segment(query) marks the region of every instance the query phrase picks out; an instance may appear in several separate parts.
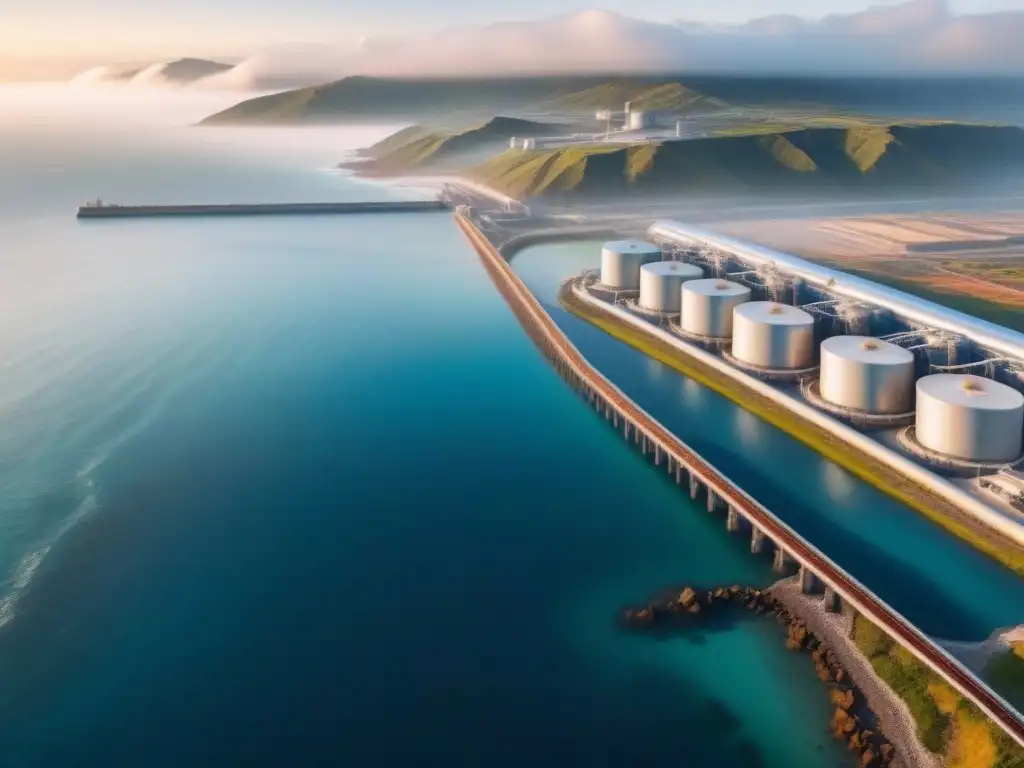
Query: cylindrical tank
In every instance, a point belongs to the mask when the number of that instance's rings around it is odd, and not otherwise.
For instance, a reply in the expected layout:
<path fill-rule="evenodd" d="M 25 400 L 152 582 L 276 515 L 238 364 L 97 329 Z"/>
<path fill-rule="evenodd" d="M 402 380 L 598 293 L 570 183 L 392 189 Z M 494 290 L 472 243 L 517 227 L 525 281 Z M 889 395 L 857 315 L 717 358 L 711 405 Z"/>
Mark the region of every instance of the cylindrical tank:
<path fill-rule="evenodd" d="M 741 362 L 757 367 L 769 369 L 800 369 L 812 366 L 814 361 L 814 320 L 810 314 L 799 308 L 768 301 L 746 302 L 735 308 L 733 315 L 733 331 L 732 356 Z"/>
<path fill-rule="evenodd" d="M 915 372 L 915 358 L 911 352 L 894 344 L 878 339 L 861 336 L 835 336 L 824 341 L 820 347 L 820 394 L 823 399 L 836 405 L 877 414 L 903 414 L 913 410 L 913 399 Z"/>
<path fill-rule="evenodd" d="M 733 331 L 733 312 L 736 307 L 750 300 L 751 292 L 750 288 L 734 282 L 717 279 L 702 279 L 683 282 L 681 293 L 681 313 L 680 326 L 686 333 L 713 338 L 730 338 Z"/>
<path fill-rule="evenodd" d="M 661 251 L 656 245 L 636 240 L 606 242 L 602 250 L 601 273 L 601 283 L 610 287 L 626 290 L 638 290 L 640 286 L 640 271 L 642 265 L 661 260 Z"/>
<path fill-rule="evenodd" d="M 681 289 L 684 281 L 699 279 L 704 275 L 701 268 L 695 265 L 678 261 L 661 261 L 645 264 L 641 267 L 639 303 L 642 308 L 650 310 L 671 313 L 679 313 L 681 304 Z"/>
<path fill-rule="evenodd" d="M 655 115 L 650 112 L 639 110 L 628 111 L 628 128 L 632 130 L 638 130 L 653 126 Z"/>
<path fill-rule="evenodd" d="M 532 150 L 536 148 L 536 138 L 527 138 L 523 140 L 523 150 Z"/>
<path fill-rule="evenodd" d="M 970 461 L 991 462 L 1013 461 L 1021 455 L 1024 424 L 1024 395 L 1010 387 L 982 377 L 960 374 L 933 374 L 919 379 L 916 388 L 916 436 L 921 445 L 935 452 Z"/>

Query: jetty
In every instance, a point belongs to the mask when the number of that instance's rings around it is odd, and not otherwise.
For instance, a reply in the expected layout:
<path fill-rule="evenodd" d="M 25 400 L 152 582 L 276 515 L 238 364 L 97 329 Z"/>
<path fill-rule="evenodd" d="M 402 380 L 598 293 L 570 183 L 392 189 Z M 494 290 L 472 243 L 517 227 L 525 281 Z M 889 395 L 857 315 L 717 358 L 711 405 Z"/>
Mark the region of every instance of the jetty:
<path fill-rule="evenodd" d="M 86 219 L 169 217 L 301 215 L 392 213 L 446 211 L 450 208 L 446 199 L 367 202 L 256 203 L 250 204 L 138 205 L 113 205 L 97 201 L 78 207 L 77 218 Z"/>
<path fill-rule="evenodd" d="M 1024 718 L 1007 702 L 953 656 L 722 473 L 630 399 L 582 355 L 470 217 L 467 206 L 455 208 L 455 220 L 479 256 L 489 276 L 529 336 L 566 382 L 647 458 L 673 476 L 677 485 L 686 485 L 693 500 L 704 494 L 708 513 L 724 513 L 726 529 L 732 533 L 747 532 L 753 555 L 773 550 L 776 569 L 796 568 L 800 592 L 821 598 L 828 611 L 853 610 L 864 616 L 985 714 L 1016 743 L 1024 747 Z"/>

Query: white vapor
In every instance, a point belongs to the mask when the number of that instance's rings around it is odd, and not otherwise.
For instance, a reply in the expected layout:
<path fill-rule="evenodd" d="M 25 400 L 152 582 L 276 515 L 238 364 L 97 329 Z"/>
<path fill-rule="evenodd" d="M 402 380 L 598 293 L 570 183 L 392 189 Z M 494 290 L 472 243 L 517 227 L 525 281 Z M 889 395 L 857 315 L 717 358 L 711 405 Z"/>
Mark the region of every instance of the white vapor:
<path fill-rule="evenodd" d="M 543 20 L 461 27 L 422 37 L 399 39 L 363 39 L 348 45 L 293 45 L 266 49 L 224 72 L 195 81 L 201 88 L 262 90 L 310 85 L 349 75 L 403 76 L 514 75 L 588 73 L 707 73 L 823 75 L 1024 74 L 1024 12 L 953 15 L 946 0 L 910 0 L 901 4 L 873 7 L 858 13 L 808 20 L 793 16 L 768 16 L 737 25 L 708 25 L 682 21 L 672 24 L 646 22 L 605 11 L 593 10 Z"/>

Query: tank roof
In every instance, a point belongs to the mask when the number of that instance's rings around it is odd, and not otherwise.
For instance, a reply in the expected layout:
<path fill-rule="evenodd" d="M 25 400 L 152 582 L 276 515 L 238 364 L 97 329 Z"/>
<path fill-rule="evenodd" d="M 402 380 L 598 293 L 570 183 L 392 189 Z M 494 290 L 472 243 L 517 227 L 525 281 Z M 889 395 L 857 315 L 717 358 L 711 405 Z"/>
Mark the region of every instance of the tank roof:
<path fill-rule="evenodd" d="M 636 252 L 647 253 L 656 252 L 661 254 L 661 249 L 656 245 L 642 240 L 628 239 L 630 240 L 609 241 L 604 244 L 603 248 L 610 251 L 618 253 Z"/>
<path fill-rule="evenodd" d="M 703 272 L 700 267 L 685 262 L 675 261 L 660 261 L 641 265 L 641 271 L 651 273 L 662 275 L 678 275 L 683 277 L 692 276 L 702 276 Z"/>
<path fill-rule="evenodd" d="M 827 338 L 821 345 L 821 349 L 842 358 L 867 364 L 882 365 L 904 365 L 913 363 L 914 359 L 913 353 L 906 349 L 886 341 L 871 337 L 852 335 L 844 335 Z"/>
<path fill-rule="evenodd" d="M 684 290 L 706 295 L 736 296 L 739 295 L 750 294 L 750 289 L 747 287 L 738 283 L 726 280 L 711 278 L 688 281 L 684 284 Z"/>
<path fill-rule="evenodd" d="M 800 308 L 769 301 L 754 301 L 743 304 L 735 308 L 735 314 L 742 316 L 753 321 L 767 324 L 796 326 L 801 325 L 813 325 L 814 320 L 811 315 Z"/>
<path fill-rule="evenodd" d="M 918 380 L 917 387 L 919 392 L 946 403 L 979 410 L 1012 410 L 1024 407 L 1024 395 L 1011 387 L 989 379 L 967 374 L 957 374 L 941 373 L 926 376 Z"/>

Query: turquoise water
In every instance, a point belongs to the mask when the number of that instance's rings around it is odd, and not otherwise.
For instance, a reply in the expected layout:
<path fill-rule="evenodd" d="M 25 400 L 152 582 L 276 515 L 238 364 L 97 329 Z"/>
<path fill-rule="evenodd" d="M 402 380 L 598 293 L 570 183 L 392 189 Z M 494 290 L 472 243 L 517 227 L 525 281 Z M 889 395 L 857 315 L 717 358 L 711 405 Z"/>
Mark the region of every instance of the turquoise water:
<path fill-rule="evenodd" d="M 746 621 L 663 642 L 622 633 L 614 622 L 618 608 L 673 583 L 769 582 L 769 567 L 632 451 L 570 392 L 530 344 L 448 217 L 438 214 L 214 220 L 75 222 L 70 213 L 87 196 L 122 202 L 377 198 L 396 194 L 327 172 L 331 160 L 388 129 L 214 133 L 180 127 L 186 120 L 155 110 L 91 109 L 60 94 L 5 91 L 31 106 L 0 128 L 0 302 L 7 320 L 0 328 L 0 744 L 3 765 L 590 765 L 844 766 L 850 758 L 827 736 L 828 701 L 807 659 L 786 653 L 778 626 Z M 133 115 L 130 127 L 89 115 Z"/>
<path fill-rule="evenodd" d="M 600 242 L 582 242 L 534 246 L 513 257 L 515 268 L 583 353 L 639 404 L 894 607 L 931 635 L 945 639 L 982 640 L 998 627 L 1014 626 L 1024 621 L 1024 580 L 917 514 L 776 429 L 718 395 L 607 335 L 563 310 L 555 297 L 564 277 L 599 266 Z"/>

